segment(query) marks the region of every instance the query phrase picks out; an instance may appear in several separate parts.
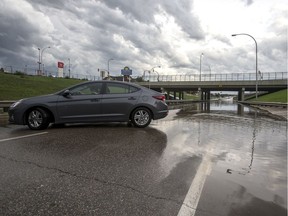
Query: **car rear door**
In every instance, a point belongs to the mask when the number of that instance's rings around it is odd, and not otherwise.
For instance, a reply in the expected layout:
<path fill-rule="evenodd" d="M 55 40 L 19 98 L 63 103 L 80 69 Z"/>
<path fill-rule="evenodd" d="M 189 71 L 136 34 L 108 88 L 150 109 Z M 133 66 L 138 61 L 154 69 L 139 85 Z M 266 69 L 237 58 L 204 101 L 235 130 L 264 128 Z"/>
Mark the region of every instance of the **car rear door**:
<path fill-rule="evenodd" d="M 90 122 L 97 121 L 101 113 L 101 102 L 102 96 L 101 92 L 102 88 L 102 82 L 92 82 L 76 86 L 76 87 L 69 89 L 69 94 L 65 96 L 60 95 L 58 99 L 57 110 L 59 121 L 64 122 Z"/>
<path fill-rule="evenodd" d="M 104 92 L 101 105 L 102 105 L 102 112 L 103 118 L 108 119 L 106 120 L 124 121 L 128 120 L 131 111 L 137 102 L 141 94 L 141 89 L 125 83 L 111 82 L 107 82 L 106 84 L 105 82 Z"/>

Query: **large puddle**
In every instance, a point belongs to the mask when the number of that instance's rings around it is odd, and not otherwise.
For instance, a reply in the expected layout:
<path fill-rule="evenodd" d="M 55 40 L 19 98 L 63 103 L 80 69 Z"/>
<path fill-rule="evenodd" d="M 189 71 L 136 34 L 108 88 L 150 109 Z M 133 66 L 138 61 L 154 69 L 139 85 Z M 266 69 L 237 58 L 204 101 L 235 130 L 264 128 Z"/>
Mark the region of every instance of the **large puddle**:
<path fill-rule="evenodd" d="M 231 209 L 232 204 L 235 208 L 239 208 L 257 200 L 257 203 L 270 203 L 279 207 L 287 208 L 287 121 L 280 121 L 257 110 L 237 105 L 232 102 L 230 103 L 217 102 L 208 104 L 203 103 L 186 105 L 180 109 L 172 109 L 168 117 L 154 124 L 156 128 L 166 133 L 167 137 L 167 146 L 162 155 L 161 162 L 164 170 L 168 173 L 170 169 L 190 157 L 209 157 L 212 164 L 212 170 L 206 183 L 206 188 L 210 198 L 206 198 L 206 204 L 212 199 L 221 206 L 220 212 L 226 215 Z"/>

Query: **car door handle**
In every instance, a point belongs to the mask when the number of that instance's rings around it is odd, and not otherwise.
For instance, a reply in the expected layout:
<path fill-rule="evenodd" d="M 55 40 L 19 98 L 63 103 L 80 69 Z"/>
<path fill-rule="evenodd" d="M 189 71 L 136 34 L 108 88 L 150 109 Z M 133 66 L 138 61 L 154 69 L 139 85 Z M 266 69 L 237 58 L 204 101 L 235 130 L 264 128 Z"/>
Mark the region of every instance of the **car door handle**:
<path fill-rule="evenodd" d="M 129 97 L 128 100 L 136 100 L 136 98 L 134 97 Z"/>

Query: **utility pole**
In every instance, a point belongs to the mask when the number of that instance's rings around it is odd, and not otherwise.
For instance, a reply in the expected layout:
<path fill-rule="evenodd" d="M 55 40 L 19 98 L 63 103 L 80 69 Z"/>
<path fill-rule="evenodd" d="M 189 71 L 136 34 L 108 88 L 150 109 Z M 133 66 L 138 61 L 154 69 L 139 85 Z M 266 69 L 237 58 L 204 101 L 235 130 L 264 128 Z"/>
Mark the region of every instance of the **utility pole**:
<path fill-rule="evenodd" d="M 70 79 L 70 58 L 68 58 L 69 63 L 68 66 L 69 77 Z"/>

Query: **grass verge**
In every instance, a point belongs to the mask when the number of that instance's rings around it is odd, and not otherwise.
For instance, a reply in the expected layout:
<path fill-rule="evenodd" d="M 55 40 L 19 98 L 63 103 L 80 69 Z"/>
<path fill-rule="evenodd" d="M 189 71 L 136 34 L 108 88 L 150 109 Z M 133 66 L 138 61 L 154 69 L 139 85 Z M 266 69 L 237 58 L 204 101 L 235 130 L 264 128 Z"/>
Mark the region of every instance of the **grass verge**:
<path fill-rule="evenodd" d="M 254 98 L 248 101 L 252 101 L 267 102 L 276 102 L 287 103 L 287 89 L 285 89 L 280 91 L 279 91 L 262 96 L 258 97 L 257 101 L 255 98 Z"/>
<path fill-rule="evenodd" d="M 70 86 L 78 83 L 83 82 L 83 80 L 48 77 L 37 76 L 33 76 L 21 74 L 17 75 L 15 74 L 11 74 L 0 72 L 0 100 L 17 100 L 23 98 L 41 95 L 54 93 L 60 90 Z"/>

